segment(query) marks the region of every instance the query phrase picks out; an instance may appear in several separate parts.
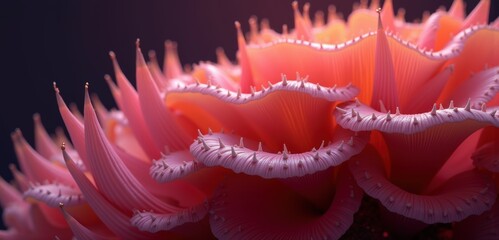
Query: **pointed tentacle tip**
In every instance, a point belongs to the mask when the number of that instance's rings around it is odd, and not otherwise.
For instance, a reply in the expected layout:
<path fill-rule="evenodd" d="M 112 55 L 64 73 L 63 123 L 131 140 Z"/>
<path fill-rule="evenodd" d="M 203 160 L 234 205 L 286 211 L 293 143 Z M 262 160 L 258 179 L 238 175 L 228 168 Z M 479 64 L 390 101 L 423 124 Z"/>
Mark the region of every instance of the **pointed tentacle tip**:
<path fill-rule="evenodd" d="M 140 38 L 137 38 L 135 44 L 137 49 L 140 49 Z"/>
<path fill-rule="evenodd" d="M 239 21 L 235 21 L 234 24 L 235 27 L 238 32 L 241 31 L 241 25 Z"/>
<path fill-rule="evenodd" d="M 113 61 L 116 60 L 116 55 L 114 51 L 109 51 L 109 53 L 108 54 L 112 61 L 113 59 Z"/>
<path fill-rule="evenodd" d="M 52 83 L 54 91 L 58 94 L 60 93 L 60 91 L 58 87 L 57 86 L 56 82 L 55 81 Z"/>

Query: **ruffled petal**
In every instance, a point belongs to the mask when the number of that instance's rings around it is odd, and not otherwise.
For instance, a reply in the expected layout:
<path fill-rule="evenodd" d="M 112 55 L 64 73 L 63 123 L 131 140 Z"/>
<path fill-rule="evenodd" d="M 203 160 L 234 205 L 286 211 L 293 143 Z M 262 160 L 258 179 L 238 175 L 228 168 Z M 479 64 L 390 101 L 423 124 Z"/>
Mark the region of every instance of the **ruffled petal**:
<path fill-rule="evenodd" d="M 436 110 L 436 104 L 430 112 L 417 114 L 386 114 L 375 111 L 368 107 L 357 103 L 347 103 L 341 106 L 343 110 L 336 113 L 338 124 L 347 129 L 354 131 L 366 131 L 377 130 L 381 131 L 387 144 L 391 160 L 391 177 L 411 191 L 418 192 L 427 185 L 460 143 L 473 132 L 488 125 L 499 126 L 499 117 L 495 116 L 495 111 L 487 112 L 471 109 L 469 105 L 459 108 L 453 106 L 449 109 Z M 418 178 L 417 182 L 411 181 Z"/>
<path fill-rule="evenodd" d="M 193 157 L 189 151 L 181 151 L 179 152 L 175 152 L 170 154 L 166 154 L 161 157 L 161 159 L 154 161 L 150 169 L 150 175 L 157 181 L 161 183 L 166 182 L 172 181 L 190 174 L 204 167 L 203 164 L 193 159 Z"/>
<path fill-rule="evenodd" d="M 465 81 L 460 84 L 455 90 L 447 101 L 453 100 L 454 104 L 461 105 L 465 105 L 469 98 L 471 103 L 471 107 L 477 109 L 481 109 L 482 105 L 487 103 L 495 97 L 499 91 L 499 66 L 495 66 L 488 69 L 479 72 L 475 74 Z"/>
<path fill-rule="evenodd" d="M 453 75 L 449 80 L 440 97 L 439 102 L 444 102 L 451 97 L 454 93 L 466 80 L 470 78 L 470 74 L 480 72 L 489 67 L 494 67 L 499 65 L 499 60 L 496 46 L 499 41 L 499 29 L 486 26 L 476 26 L 464 30 L 454 37 L 454 39 L 462 39 L 463 46 L 459 56 L 449 61 L 449 64 L 453 64 L 455 68 Z M 480 61 L 475 61 L 472 59 L 480 59 Z"/>
<path fill-rule="evenodd" d="M 432 109 L 429 105 L 428 112 L 415 114 L 385 113 L 380 112 L 358 102 L 347 102 L 339 105 L 340 111 L 334 111 L 338 124 L 344 128 L 354 131 L 365 131 L 378 130 L 384 133 L 394 133 L 411 134 L 424 131 L 430 128 L 449 123 L 462 123 L 466 125 L 470 125 L 470 120 L 475 123 L 475 130 L 488 125 L 499 127 L 499 118 L 493 108 L 488 109 L 485 111 L 474 109 L 467 105 L 459 107 L 454 107 L 454 103 L 451 103 L 450 108 L 444 109 L 437 109 L 435 103 Z M 360 114 L 360 118 L 356 116 Z"/>
<path fill-rule="evenodd" d="M 175 213 L 167 214 L 148 212 L 144 212 L 136 211 L 131 220 L 131 224 L 135 226 L 140 230 L 154 233 L 160 231 L 167 231 L 184 224 L 187 223 L 197 222 L 204 218 L 208 211 L 208 202 L 205 202 L 186 210 L 180 211 Z"/>
<path fill-rule="evenodd" d="M 247 47 L 248 54 L 256 88 L 268 81 L 274 83 L 278 82 L 277 77 L 282 74 L 291 76 L 298 72 L 303 75 L 308 75 L 311 82 L 318 83 L 322 86 L 332 87 L 336 84 L 345 86 L 349 82 L 363 90 L 358 99 L 370 103 L 373 89 L 374 63 L 375 56 L 374 52 L 376 41 L 375 33 L 371 32 L 338 45 L 332 45 L 313 43 L 299 40 L 283 39 L 271 44 Z M 453 39 L 445 48 L 438 52 L 428 52 L 416 49 L 414 45 L 388 34 L 388 42 L 394 66 L 398 66 L 394 70 L 394 79 L 396 80 L 397 92 L 402 102 L 414 95 L 413 90 L 432 77 L 442 66 L 448 60 L 458 55 L 465 39 Z"/>
<path fill-rule="evenodd" d="M 476 171 L 472 171 L 464 172 L 453 177 L 446 182 L 435 191 L 420 195 L 409 192 L 399 187 L 390 181 L 387 177 L 377 152 L 372 148 L 368 147 L 364 152 L 357 156 L 353 157 L 349 165 L 353 175 L 360 187 L 369 195 L 377 199 L 389 210 L 398 214 L 430 224 L 437 223 L 446 223 L 460 221 L 471 215 L 478 215 L 490 209 L 495 200 L 497 193 L 492 181 L 488 178 Z"/>
<path fill-rule="evenodd" d="M 342 88 L 325 88 L 318 85 L 303 81 L 290 81 L 283 77 L 281 82 L 272 85 L 267 89 L 249 94 L 237 93 L 202 84 L 197 84 L 170 90 L 166 97 L 167 104 L 173 107 L 183 114 L 197 125 L 199 129 L 217 129 L 224 128 L 234 132 L 243 137 L 263 141 L 268 149 L 276 152 L 282 149 L 283 144 L 287 145 L 290 150 L 296 152 L 303 152 L 319 146 L 322 140 L 330 139 L 333 127 L 332 116 L 328 113 L 332 112 L 333 101 L 339 101 L 353 98 L 358 93 L 358 89 L 350 85 Z"/>
<path fill-rule="evenodd" d="M 232 79 L 218 66 L 211 63 L 201 63 L 194 67 L 194 72 L 191 74 L 202 83 L 213 85 L 232 91 L 237 91 L 239 84 Z"/>
<path fill-rule="evenodd" d="M 208 166 L 222 166 L 231 169 L 237 173 L 242 172 L 251 175 L 256 175 L 265 178 L 285 178 L 301 176 L 314 173 L 340 164 L 362 150 L 367 141 L 367 137 L 363 134 L 356 136 L 348 135 L 333 139 L 334 143 L 309 152 L 290 154 L 285 146 L 284 152 L 276 154 L 264 151 L 258 147 L 256 143 L 247 141 L 241 146 L 242 138 L 233 135 L 218 133 L 211 134 L 200 136 L 198 140 L 191 145 L 191 152 L 197 160 Z"/>
<path fill-rule="evenodd" d="M 341 237 L 353 222 L 353 215 L 359 208 L 362 195 L 352 178 L 347 172 L 342 172 L 338 178 L 334 199 L 326 210 L 315 209 L 294 192 L 287 189 L 278 181 L 243 175 L 238 175 L 228 179 L 215 195 L 210 212 L 210 222 L 212 230 L 215 236 L 220 239 L 337 239 Z"/>
<path fill-rule="evenodd" d="M 25 198 L 32 198 L 42 202 L 46 204 L 51 207 L 57 207 L 61 203 L 68 206 L 81 205 L 79 204 L 85 203 L 85 200 L 81 194 L 81 192 L 79 189 L 69 186 L 54 183 L 54 184 L 35 185 L 31 187 L 23 194 Z"/>

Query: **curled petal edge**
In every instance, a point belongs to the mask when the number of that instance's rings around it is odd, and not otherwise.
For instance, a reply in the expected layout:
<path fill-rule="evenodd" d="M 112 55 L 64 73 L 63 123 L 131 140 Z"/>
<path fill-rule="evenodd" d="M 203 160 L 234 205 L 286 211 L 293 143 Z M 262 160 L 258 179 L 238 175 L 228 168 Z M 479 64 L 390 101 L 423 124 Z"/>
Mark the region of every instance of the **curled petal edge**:
<path fill-rule="evenodd" d="M 242 172 L 251 175 L 256 175 L 265 178 L 285 178 L 302 176 L 326 169 L 333 166 L 337 166 L 362 150 L 367 143 L 367 133 L 358 133 L 354 135 L 337 139 L 331 144 L 314 149 L 308 152 L 292 154 L 285 149 L 282 153 L 274 153 L 266 152 L 261 149 L 251 149 L 241 145 L 233 147 L 241 140 L 237 136 L 220 133 L 215 133 L 200 136 L 190 147 L 191 152 L 198 161 L 208 166 L 222 166 L 230 169 L 238 173 Z"/>
<path fill-rule="evenodd" d="M 422 194 L 416 194 L 405 191 L 392 183 L 387 177 L 382 166 L 379 156 L 372 147 L 367 147 L 365 151 L 351 159 L 349 166 L 351 171 L 359 186 L 370 196 L 379 200 L 384 207 L 391 211 L 409 218 L 418 220 L 428 224 L 439 223 L 447 223 L 460 221 L 471 215 L 478 215 L 490 209 L 494 203 L 497 195 L 497 192 L 493 183 L 490 179 L 476 171 L 467 171 L 454 176 L 434 191 Z"/>

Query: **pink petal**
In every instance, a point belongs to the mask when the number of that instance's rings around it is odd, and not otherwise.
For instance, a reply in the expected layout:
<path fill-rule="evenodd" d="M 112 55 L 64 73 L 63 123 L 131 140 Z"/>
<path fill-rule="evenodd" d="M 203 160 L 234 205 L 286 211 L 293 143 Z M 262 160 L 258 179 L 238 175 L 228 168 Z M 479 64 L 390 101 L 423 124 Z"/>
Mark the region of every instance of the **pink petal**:
<path fill-rule="evenodd" d="M 85 141 L 86 151 L 89 161 L 89 166 L 98 188 L 107 198 L 118 206 L 121 210 L 144 209 L 151 209 L 162 212 L 170 212 L 179 210 L 179 208 L 165 203 L 156 198 L 143 188 L 139 180 L 134 177 L 128 168 L 127 169 L 122 160 L 117 154 L 105 136 L 99 124 L 88 95 L 88 90 L 86 90 L 85 99 L 85 109 L 84 113 L 85 119 Z"/>
<path fill-rule="evenodd" d="M 307 41 L 313 41 L 313 40 L 312 30 L 310 24 L 305 19 L 302 15 L 299 10 L 298 3 L 299 2 L 295 1 L 292 4 L 294 15 L 294 19 L 295 29 L 296 33 L 295 34 L 297 39 L 299 39 Z"/>
<path fill-rule="evenodd" d="M 333 127 L 331 112 L 333 101 L 339 101 L 353 98 L 358 92 L 357 87 L 349 86 L 342 88 L 326 88 L 303 81 L 289 81 L 284 76 L 282 82 L 272 85 L 268 89 L 248 94 L 237 93 L 202 84 L 198 84 L 183 88 L 171 89 L 166 97 L 166 101 L 195 122 L 200 129 L 220 129 L 220 127 L 235 131 L 240 136 L 264 142 L 268 150 L 277 152 L 281 150 L 284 143 L 294 152 L 304 152 L 319 146 L 322 140 L 327 140 L 331 138 Z M 279 124 L 275 124 L 279 117 Z"/>
<path fill-rule="evenodd" d="M 166 86 L 167 79 L 166 78 L 159 66 L 156 55 L 155 51 L 151 50 L 148 53 L 149 58 L 148 67 L 155 81 L 155 82 L 159 89 L 164 89 Z M 182 72 L 183 71 L 179 72 L 182 73 Z"/>
<path fill-rule="evenodd" d="M 358 210 L 363 193 L 358 189 L 350 175 L 346 172 L 341 172 L 337 180 L 337 185 L 334 199 L 326 209 L 316 210 L 311 210 L 313 207 L 294 192 L 289 190 L 277 181 L 242 175 L 235 176 L 227 180 L 217 193 L 210 211 L 210 222 L 212 231 L 217 238 L 224 239 L 339 239 L 353 222 L 353 214 Z"/>
<path fill-rule="evenodd" d="M 100 219 L 113 233 L 122 238 L 135 239 L 154 239 L 159 236 L 152 235 L 144 232 L 138 231 L 137 227 L 132 226 L 129 220 L 129 217 L 119 210 L 112 204 L 96 189 L 83 172 L 82 172 L 76 167 L 67 153 L 63 151 L 64 156 L 68 169 L 74 178 L 88 203 Z M 126 200 L 134 200 L 130 198 Z"/>
<path fill-rule="evenodd" d="M 40 116 L 39 114 L 35 114 L 33 117 L 34 121 L 35 143 L 35 148 L 40 155 L 47 159 L 51 159 L 54 155 L 59 154 L 58 148 L 48 134 L 41 121 Z"/>
<path fill-rule="evenodd" d="M 475 74 L 468 79 L 464 81 L 457 87 L 447 101 L 453 100 L 454 104 L 461 105 L 465 104 L 469 98 L 471 101 L 471 107 L 477 109 L 481 109 L 482 104 L 488 103 L 490 101 L 496 96 L 499 91 L 499 66 L 494 67 L 481 71 Z"/>
<path fill-rule="evenodd" d="M 183 72 L 181 64 L 178 56 L 177 47 L 177 43 L 168 40 L 164 42 L 165 48 L 165 52 L 164 59 L 163 72 L 165 77 L 169 80 L 181 76 Z"/>
<path fill-rule="evenodd" d="M 65 169 L 50 162 L 37 153 L 26 141 L 19 130 L 18 130 L 12 134 L 12 138 L 14 143 L 14 147 L 18 149 L 17 153 L 17 157 L 20 164 L 22 170 L 26 175 L 28 180 L 32 182 L 54 181 L 71 186 L 77 186 L 71 176 Z"/>
<path fill-rule="evenodd" d="M 478 26 L 469 28 L 462 31 L 453 38 L 456 39 L 461 39 L 462 46 L 458 48 L 460 52 L 458 57 L 449 61 L 449 64 L 453 64 L 455 68 L 453 75 L 442 93 L 438 102 L 443 102 L 451 97 L 454 93 L 466 80 L 470 78 L 470 74 L 483 71 L 487 66 L 494 67 L 499 65 L 499 59 L 495 50 L 497 43 L 499 40 L 499 29 L 483 26 Z M 480 61 L 474 61 L 471 59 L 480 59 Z"/>
<path fill-rule="evenodd" d="M 60 203 L 68 206 L 79 205 L 86 202 L 82 196 L 79 189 L 69 186 L 58 184 L 44 184 L 42 185 L 35 185 L 31 187 L 23 193 L 25 198 L 32 198 L 42 202 L 51 207 L 58 207 Z"/>
<path fill-rule="evenodd" d="M 353 11 L 348 17 L 348 29 L 351 36 L 357 36 L 376 31 L 377 27 L 377 20 L 378 16 L 376 12 L 375 12 L 378 7 L 374 9 L 369 10 L 363 9 L 358 9 Z"/>
<path fill-rule="evenodd" d="M 107 74 L 104 77 L 105 80 L 108 85 L 109 88 L 115 101 L 115 102 L 119 109 L 123 109 L 123 107 L 121 91 L 118 87 L 113 81 L 111 77 Z"/>
<path fill-rule="evenodd" d="M 464 22 L 462 28 L 463 29 L 477 25 L 483 25 L 488 23 L 490 4 L 490 0 L 481 0 L 478 4 L 473 10 L 467 17 Z"/>
<path fill-rule="evenodd" d="M 18 203 L 23 202 L 22 196 L 17 189 L 15 189 L 12 185 L 8 183 L 1 177 L 0 178 L 0 204 L 2 207 L 4 209 L 10 206 Z"/>
<path fill-rule="evenodd" d="M 395 32 L 397 30 L 394 24 L 395 20 L 393 6 L 392 0 L 385 0 L 382 8 L 381 15 L 381 19 L 383 22 L 387 31 Z"/>
<path fill-rule="evenodd" d="M 65 103 L 60 94 L 59 90 L 54 83 L 54 89 L 56 93 L 56 98 L 60 113 L 71 139 L 72 143 L 77 151 L 79 155 L 85 166 L 88 166 L 88 159 L 86 154 L 84 133 L 83 124 L 80 120 L 73 115 Z"/>
<path fill-rule="evenodd" d="M 424 49 L 434 49 L 435 47 L 435 43 L 437 39 L 437 34 L 440 26 L 439 25 L 441 19 L 444 15 L 444 13 L 440 11 L 431 15 L 428 20 L 424 23 L 422 31 L 418 39 L 417 46 Z"/>
<path fill-rule="evenodd" d="M 480 129 L 469 136 L 463 141 L 460 144 L 436 174 L 427 188 L 427 191 L 432 191 L 446 181 L 452 177 L 460 173 L 474 169 L 473 161 L 471 161 L 471 157 L 477 146 L 478 141 L 480 136 L 483 129 Z"/>
<path fill-rule="evenodd" d="M 250 63 L 248 52 L 243 34 L 241 30 L 240 23 L 236 21 L 235 25 L 237 32 L 238 52 L 238 56 L 239 64 L 241 67 L 241 72 L 240 85 L 242 93 L 246 93 L 250 92 L 250 87 L 255 85 L 256 82 L 253 78 L 252 67 Z"/>
<path fill-rule="evenodd" d="M 207 83 L 212 82 L 210 83 L 214 85 L 232 91 L 237 91 L 239 85 L 224 72 L 219 66 L 209 63 L 200 63 L 196 66 L 195 66 L 193 75 L 203 83 Z M 201 79 L 205 79 L 204 81 Z"/>
<path fill-rule="evenodd" d="M 162 183 L 172 181 L 190 174 L 204 167 L 204 165 L 193 159 L 193 158 L 189 151 L 182 151 L 180 152 L 176 152 L 169 154 L 163 155 L 160 160 L 154 161 L 150 169 L 150 175 L 157 181 Z"/>
<path fill-rule="evenodd" d="M 256 87 L 265 84 L 269 81 L 273 83 L 279 82 L 277 77 L 283 74 L 291 77 L 297 72 L 303 75 L 308 75 L 311 82 L 318 83 L 322 86 L 332 87 L 336 84 L 345 86 L 349 82 L 363 90 L 358 97 L 362 101 L 370 103 L 372 96 L 374 69 L 374 51 L 376 44 L 375 33 L 369 33 L 338 45 L 331 45 L 302 42 L 291 39 L 285 39 L 274 43 L 261 46 L 248 46 L 247 50 Z M 397 93 L 402 103 L 414 95 L 413 91 L 437 72 L 448 59 L 457 56 L 465 40 L 455 39 L 439 52 L 427 52 L 417 49 L 416 46 L 390 35 L 387 39 L 392 57 L 394 67 L 394 77 L 396 81 Z M 266 63 L 272 62 L 272 68 Z"/>
<path fill-rule="evenodd" d="M 140 230 L 154 233 L 160 231 L 167 231 L 186 223 L 193 222 L 197 222 L 204 218 L 208 210 L 208 203 L 207 202 L 199 204 L 199 205 L 189 209 L 170 214 L 157 213 L 149 212 L 142 212 L 136 211 L 134 215 L 131 219 L 130 222 Z"/>
<path fill-rule="evenodd" d="M 436 105 L 430 112 L 418 114 L 384 114 L 373 110 L 366 106 L 355 103 L 347 103 L 340 106 L 342 110 L 336 112 L 336 118 L 339 125 L 353 131 L 364 131 L 377 130 L 381 131 L 387 144 L 392 162 L 391 176 L 397 183 L 416 192 L 425 187 L 460 143 L 473 132 L 488 125 L 499 126 L 499 119 L 494 112 L 485 112 L 467 107 L 436 110 Z M 418 178 L 417 182 L 411 181 Z M 355 112 L 354 116 L 349 112 Z M 361 118 L 357 117 L 360 113 Z"/>
<path fill-rule="evenodd" d="M 414 114 L 384 113 L 374 110 L 366 105 L 355 102 L 347 102 L 339 105 L 340 111 L 334 111 L 338 124 L 344 128 L 354 131 L 365 131 L 378 130 L 384 133 L 396 133 L 411 134 L 421 132 L 433 127 L 444 124 L 455 123 L 459 123 L 470 126 L 470 120 L 475 123 L 475 130 L 488 125 L 499 126 L 499 117 L 496 116 L 493 107 L 485 111 L 478 110 L 470 108 L 468 110 L 466 106 L 455 107 L 453 102 L 450 108 L 444 109 L 428 106 L 428 112 Z M 356 116 L 360 114 L 360 119 Z M 350 114 L 355 111 L 355 114 Z"/>
<path fill-rule="evenodd" d="M 379 156 L 373 148 L 367 148 L 364 152 L 359 155 L 352 158 L 350 164 L 350 168 L 354 177 L 361 188 L 369 195 L 377 199 L 389 210 L 404 216 L 421 221 L 428 224 L 439 223 L 448 223 L 462 220 L 471 215 L 478 215 L 490 209 L 496 197 L 497 192 L 490 178 L 487 178 L 475 171 L 464 172 L 453 177 L 446 182 L 435 191 L 424 194 L 414 194 L 403 189 L 391 182 L 387 177 L 380 160 Z"/>
<path fill-rule="evenodd" d="M 404 112 L 413 114 L 422 112 L 427 111 L 428 106 L 430 106 L 436 102 L 447 82 L 449 78 L 454 72 L 454 66 L 450 65 L 435 75 L 435 76 L 424 83 L 418 88 L 413 91 L 415 93 L 425 93 L 423 94 L 415 94 L 411 98 L 407 98 L 406 102 L 401 103 L 400 107 Z"/>
<path fill-rule="evenodd" d="M 137 52 L 136 67 L 137 85 L 141 109 L 143 114 L 144 120 L 158 149 L 163 149 L 167 145 L 172 151 L 181 150 L 185 150 L 191 140 L 188 134 L 180 126 L 172 112 L 167 108 L 162 100 L 158 89 L 146 65 L 140 49 L 137 42 Z M 135 114 L 141 115 L 137 111 Z"/>
<path fill-rule="evenodd" d="M 74 218 L 64 209 L 64 204 L 61 204 L 60 207 L 63 214 L 68 224 L 71 229 L 74 236 L 76 238 L 80 240 L 104 240 L 117 239 L 116 237 L 112 236 L 111 237 L 109 232 L 103 233 L 99 233 L 94 230 L 92 230 L 83 225 Z"/>
<path fill-rule="evenodd" d="M 8 166 L 14 178 L 14 181 L 17 187 L 20 191 L 24 191 L 28 189 L 30 183 L 24 174 L 18 170 L 14 164 L 12 164 Z"/>
<path fill-rule="evenodd" d="M 221 166 L 231 169 L 237 173 L 242 172 L 251 175 L 256 175 L 265 178 L 286 178 L 300 176 L 317 172 L 340 164 L 362 150 L 366 143 L 366 136 L 361 135 L 357 136 L 347 135 L 334 139 L 334 143 L 309 152 L 291 154 L 285 149 L 283 153 L 276 153 L 266 152 L 258 149 L 257 144 L 248 141 L 242 146 L 232 147 L 239 143 L 241 138 L 237 136 L 219 133 L 200 136 L 198 140 L 191 145 L 191 152 L 197 160 L 208 166 Z"/>
<path fill-rule="evenodd" d="M 449 15 L 457 19 L 462 20 L 464 19 L 466 13 L 465 4 L 464 4 L 463 0 L 454 0 L 448 12 Z"/>
<path fill-rule="evenodd" d="M 142 148 L 147 154 L 151 158 L 155 158 L 159 157 L 160 149 L 163 149 L 164 146 L 157 148 L 143 115 L 139 100 L 139 96 L 135 90 L 121 70 L 116 59 L 115 54 L 111 51 L 110 56 L 113 62 L 114 69 L 117 81 L 120 91 L 121 101 L 120 108 L 128 119 L 129 125 Z"/>
<path fill-rule="evenodd" d="M 381 14 L 378 19 L 378 28 L 376 37 L 374 74 L 373 83 L 373 94 L 370 105 L 375 109 L 383 111 L 381 105 L 381 101 L 384 103 L 387 110 L 395 111 L 395 109 L 399 104 L 399 100 L 397 92 L 397 88 L 395 78 L 395 72 L 391 52 L 381 20 Z M 385 5 L 391 5 L 391 1 L 385 1 Z M 392 11 L 391 8 L 386 11 Z"/>

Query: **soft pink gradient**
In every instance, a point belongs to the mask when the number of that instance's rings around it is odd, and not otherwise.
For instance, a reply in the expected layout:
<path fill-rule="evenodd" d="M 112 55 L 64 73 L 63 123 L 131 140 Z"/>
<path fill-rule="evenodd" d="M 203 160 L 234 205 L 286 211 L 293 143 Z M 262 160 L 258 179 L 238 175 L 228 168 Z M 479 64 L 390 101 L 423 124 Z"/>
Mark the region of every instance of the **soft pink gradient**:
<path fill-rule="evenodd" d="M 104 77 L 120 110 L 107 110 L 96 97 L 90 97 L 91 86 L 85 84 L 84 112 L 67 106 L 58 87 L 54 84 L 56 100 L 70 140 L 61 133 L 52 139 L 43 127 L 40 116 L 35 116 L 35 148 L 29 145 L 19 129 L 11 134 L 21 171 L 12 168 L 16 184 L 9 184 L 0 178 L 0 200 L 8 230 L 0 231 L 0 239 L 69 239 L 72 235 L 78 239 L 256 239 L 355 238 L 354 228 L 369 214 L 377 213 L 384 230 L 397 238 L 414 236 L 429 225 L 452 223 L 454 233 L 486 240 L 485 232 L 497 229 L 497 195 L 499 104 L 498 22 L 487 24 L 491 0 L 482 0 L 467 17 L 462 0 L 456 0 L 449 11 L 440 10 L 417 23 L 406 23 L 403 14 L 394 15 L 392 2 L 387 0 L 380 10 L 377 2 L 355 4 L 353 13 L 344 21 L 331 7 L 327 17 L 320 14 L 311 19 L 307 2 L 301 11 L 298 2 L 292 2 L 295 29 L 284 26 L 281 32 L 272 30 L 264 20 L 259 27 L 255 18 L 250 19 L 250 31 L 246 38 L 239 22 L 235 23 L 238 47 L 237 64 L 230 62 L 221 49 L 217 50 L 218 63 L 205 62 L 182 68 L 178 56 L 176 43 L 166 40 L 164 64 L 161 70 L 154 51 L 149 53 L 149 63 L 145 60 L 138 39 L 136 43 L 136 88 L 131 84 L 121 69 L 114 52 L 109 53 L 114 69 L 115 83 L 109 74 Z"/>

